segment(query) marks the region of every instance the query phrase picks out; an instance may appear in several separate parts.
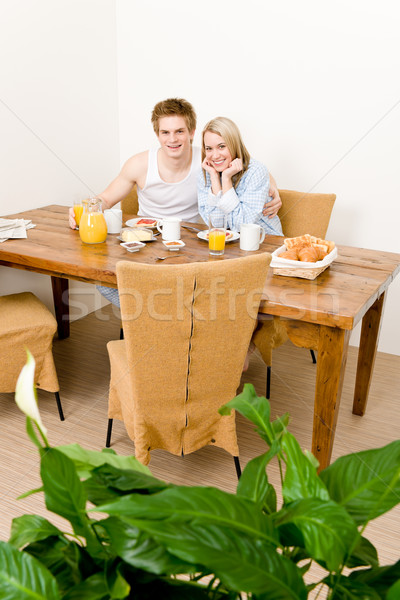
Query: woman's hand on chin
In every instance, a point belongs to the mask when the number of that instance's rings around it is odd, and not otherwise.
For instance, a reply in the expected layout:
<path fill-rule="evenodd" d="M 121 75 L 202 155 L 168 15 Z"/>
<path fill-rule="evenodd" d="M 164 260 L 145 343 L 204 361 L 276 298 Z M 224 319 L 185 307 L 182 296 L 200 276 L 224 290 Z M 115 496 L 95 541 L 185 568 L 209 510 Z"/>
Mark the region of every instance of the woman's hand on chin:
<path fill-rule="evenodd" d="M 242 160 L 238 158 L 235 158 L 230 164 L 223 172 L 223 177 L 226 178 L 228 177 L 231 178 L 236 174 L 243 170 L 243 167 Z"/>
<path fill-rule="evenodd" d="M 207 159 L 204 159 L 203 164 L 202 162 L 202 167 L 205 171 L 209 173 L 211 177 L 212 177 L 218 174 L 214 167 L 211 164 Z"/>

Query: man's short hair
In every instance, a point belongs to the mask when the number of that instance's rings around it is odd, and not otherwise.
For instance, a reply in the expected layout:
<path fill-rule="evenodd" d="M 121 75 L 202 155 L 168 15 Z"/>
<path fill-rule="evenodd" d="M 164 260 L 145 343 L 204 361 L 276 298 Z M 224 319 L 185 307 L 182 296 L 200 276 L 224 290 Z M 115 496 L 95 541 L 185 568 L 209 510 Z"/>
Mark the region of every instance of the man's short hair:
<path fill-rule="evenodd" d="M 190 132 L 194 131 L 196 128 L 197 117 L 194 108 L 189 102 L 184 99 L 176 98 L 171 98 L 160 102 L 155 105 L 152 112 L 151 120 L 154 130 L 157 135 L 159 134 L 159 120 L 164 117 L 171 116 L 181 116 L 184 118 L 189 131 Z"/>

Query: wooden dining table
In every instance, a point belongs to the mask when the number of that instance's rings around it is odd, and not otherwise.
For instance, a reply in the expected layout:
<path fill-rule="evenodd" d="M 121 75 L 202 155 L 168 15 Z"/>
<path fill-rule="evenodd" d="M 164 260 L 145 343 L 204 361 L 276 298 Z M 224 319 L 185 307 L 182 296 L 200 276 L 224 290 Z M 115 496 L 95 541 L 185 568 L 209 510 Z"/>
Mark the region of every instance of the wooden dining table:
<path fill-rule="evenodd" d="M 387 289 L 400 270 L 400 254 L 345 246 L 338 246 L 338 258 L 314 280 L 280 276 L 269 270 L 259 312 L 280 317 L 287 330 L 289 337 L 297 346 L 318 350 L 313 422 L 312 451 L 319 461 L 321 470 L 329 465 L 335 433 L 350 335 L 355 326 L 362 320 L 353 407 L 353 413 L 361 416 L 365 412 L 374 364 Z M 53 205 L 6 216 L 10 218 L 30 219 L 37 227 L 27 231 L 27 239 L 10 239 L 0 244 L 0 265 L 46 274 L 51 277 L 59 338 L 69 336 L 69 308 L 68 283 L 69 279 L 116 287 L 116 264 L 120 259 L 157 265 L 215 260 L 225 260 L 250 254 L 241 250 L 238 242 L 227 243 L 224 256 L 215 258 L 209 255 L 207 243 L 197 238 L 197 232 L 183 227 L 181 238 L 186 246 L 176 254 L 168 251 L 159 238 L 138 252 L 129 254 L 122 246 L 116 235 L 109 235 L 105 243 L 92 245 L 82 244 L 78 231 L 68 228 L 68 207 Z M 258 252 L 272 252 L 282 245 L 282 237 L 267 235 Z M 167 261 L 156 261 L 157 256 L 170 256 Z M 125 220 L 136 215 L 123 215 Z"/>

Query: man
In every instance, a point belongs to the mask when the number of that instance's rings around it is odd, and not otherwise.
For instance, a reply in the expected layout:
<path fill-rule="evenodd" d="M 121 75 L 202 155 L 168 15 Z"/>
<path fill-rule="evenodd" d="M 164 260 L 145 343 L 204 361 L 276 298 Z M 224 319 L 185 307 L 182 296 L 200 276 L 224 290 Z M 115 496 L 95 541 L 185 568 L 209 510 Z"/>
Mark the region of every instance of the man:
<path fill-rule="evenodd" d="M 159 218 L 174 216 L 187 221 L 199 221 L 197 194 L 197 179 L 201 166 L 201 149 L 192 145 L 196 127 L 196 114 L 191 104 L 185 100 L 176 98 L 158 102 L 152 112 L 152 124 L 160 145 L 159 149 L 142 152 L 131 157 L 123 166 L 120 173 L 98 197 L 102 200 L 103 209 L 109 209 L 127 196 L 135 185 L 137 185 L 139 205 L 139 215 Z M 265 216 L 274 217 L 282 205 L 274 178 L 270 174 L 270 193 L 272 200 L 265 204 L 263 212 Z M 71 228 L 76 228 L 73 209 L 69 210 L 69 221 Z"/>

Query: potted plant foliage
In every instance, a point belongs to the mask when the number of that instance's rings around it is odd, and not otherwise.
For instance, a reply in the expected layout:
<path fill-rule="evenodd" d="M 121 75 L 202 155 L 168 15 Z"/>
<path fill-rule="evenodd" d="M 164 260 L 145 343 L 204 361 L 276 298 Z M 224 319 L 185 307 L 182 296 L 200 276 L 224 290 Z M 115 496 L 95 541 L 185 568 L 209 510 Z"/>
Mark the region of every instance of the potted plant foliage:
<path fill-rule="evenodd" d="M 269 402 L 257 396 L 252 385 L 246 385 L 243 392 L 220 410 L 223 414 L 235 409 L 252 421 L 267 446 L 267 452 L 247 463 L 234 495 L 211 487 L 189 487 L 172 485 L 153 477 L 148 469 L 131 457 L 122 457 L 109 450 L 98 452 L 86 450 L 78 445 L 50 447 L 37 408 L 32 386 L 34 369 L 33 360 L 30 356 L 18 383 L 16 400 L 27 415 L 27 432 L 40 453 L 42 487 L 30 493 L 43 492 L 47 509 L 67 519 L 71 526 L 70 532 L 63 531 L 41 516 L 26 515 L 13 519 L 10 542 L 0 542 L 0 597 L 8 600 L 41 599 L 45 600 L 168 599 L 202 599 L 305 600 L 311 593 L 334 600 L 371 599 L 399 600 L 400 596 L 400 562 L 380 567 L 376 549 L 363 535 L 367 524 L 396 505 L 400 497 L 400 440 L 383 447 L 341 457 L 318 475 L 316 459 L 302 449 L 287 428 L 288 415 L 271 422 Z M 274 457 L 280 464 L 282 502 L 278 505 L 276 491 L 267 479 L 266 467 Z M 306 573 L 313 561 L 322 567 L 320 582 L 306 584 Z"/>

